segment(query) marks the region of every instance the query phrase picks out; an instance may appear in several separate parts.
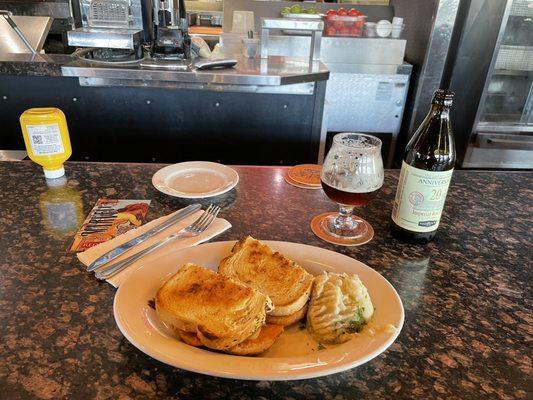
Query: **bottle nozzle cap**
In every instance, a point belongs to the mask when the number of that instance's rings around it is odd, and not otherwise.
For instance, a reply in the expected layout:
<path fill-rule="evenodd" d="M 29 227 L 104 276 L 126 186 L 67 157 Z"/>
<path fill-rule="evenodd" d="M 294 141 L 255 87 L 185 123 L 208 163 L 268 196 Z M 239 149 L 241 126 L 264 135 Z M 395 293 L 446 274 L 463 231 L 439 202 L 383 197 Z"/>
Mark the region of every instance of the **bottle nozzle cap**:
<path fill-rule="evenodd" d="M 63 166 L 58 169 L 52 170 L 48 170 L 43 168 L 44 174 L 46 178 L 51 179 L 55 179 L 61 177 L 65 175 L 65 171 Z"/>

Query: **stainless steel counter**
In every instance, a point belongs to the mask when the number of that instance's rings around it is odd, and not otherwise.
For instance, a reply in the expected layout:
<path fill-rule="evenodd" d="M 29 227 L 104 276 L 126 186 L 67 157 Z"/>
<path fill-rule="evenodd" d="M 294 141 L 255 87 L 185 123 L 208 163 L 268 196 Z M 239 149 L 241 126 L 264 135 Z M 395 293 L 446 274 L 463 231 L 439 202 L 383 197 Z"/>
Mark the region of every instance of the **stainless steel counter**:
<path fill-rule="evenodd" d="M 267 60 L 240 60 L 235 68 L 225 70 L 199 71 L 192 66 L 186 71 L 146 69 L 137 64 L 122 67 L 97 64 L 57 55 L 17 56 L 0 53 L 0 125 L 4 131 L 13 133 L 0 136 L 0 149 L 23 149 L 18 118 L 22 110 L 33 107 L 53 106 L 62 109 L 67 116 L 72 145 L 76 150 L 73 158 L 77 160 L 171 162 L 200 159 L 236 164 L 296 164 L 317 162 L 323 123 L 325 90 L 329 72 L 321 62 L 314 62 L 309 70 L 308 61 L 290 57 L 272 57 Z M 120 142 L 120 152 L 115 149 Z"/>
<path fill-rule="evenodd" d="M 82 86 L 168 86 L 189 84 L 212 88 L 228 85 L 234 87 L 251 86 L 256 90 L 261 91 L 259 87 L 272 87 L 301 84 L 301 88 L 313 87 L 305 84 L 329 79 L 329 72 L 325 65 L 318 61 L 309 65 L 306 59 L 298 58 L 274 56 L 267 59 L 250 59 L 238 58 L 237 66 L 227 69 L 201 70 L 196 69 L 194 62 L 187 66 L 187 70 L 152 69 L 143 67 L 138 63 L 126 66 L 93 63 L 88 61 L 78 59 L 63 66 L 62 70 L 63 76 L 78 77 Z"/>

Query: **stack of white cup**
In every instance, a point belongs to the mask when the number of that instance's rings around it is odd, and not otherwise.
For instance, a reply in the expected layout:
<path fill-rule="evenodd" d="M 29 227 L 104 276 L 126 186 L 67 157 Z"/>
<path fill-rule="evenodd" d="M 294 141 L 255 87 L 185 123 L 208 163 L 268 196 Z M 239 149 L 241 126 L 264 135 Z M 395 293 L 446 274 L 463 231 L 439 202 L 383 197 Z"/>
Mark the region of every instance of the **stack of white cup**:
<path fill-rule="evenodd" d="M 404 27 L 403 20 L 403 18 L 397 17 L 393 17 L 392 24 L 392 30 L 391 34 L 392 38 L 399 38 Z"/>

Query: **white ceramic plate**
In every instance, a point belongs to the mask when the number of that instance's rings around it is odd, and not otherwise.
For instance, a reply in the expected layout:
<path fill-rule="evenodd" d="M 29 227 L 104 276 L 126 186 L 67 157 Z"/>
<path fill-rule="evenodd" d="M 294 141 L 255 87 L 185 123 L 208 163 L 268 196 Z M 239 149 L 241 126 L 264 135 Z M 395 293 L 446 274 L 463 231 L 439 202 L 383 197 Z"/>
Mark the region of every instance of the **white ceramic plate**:
<path fill-rule="evenodd" d="M 152 178 L 153 185 L 160 191 L 171 196 L 183 198 L 204 198 L 216 196 L 224 193 L 235 187 L 239 181 L 239 177 L 236 171 L 231 168 L 224 165 L 212 162 L 196 161 L 175 164 L 165 167 L 155 173 Z"/>
<path fill-rule="evenodd" d="M 338 253 L 312 246 L 288 242 L 264 241 L 271 247 L 297 262 L 316 276 L 324 271 L 357 273 L 367 287 L 376 310 L 373 319 L 372 328 L 367 327 L 355 338 L 340 345 L 329 346 L 320 350 L 307 332 L 296 325 L 286 330 L 268 351 L 257 357 L 248 357 L 228 355 L 190 346 L 173 337 L 170 331 L 159 319 L 149 303 L 163 283 L 185 263 L 193 262 L 216 270 L 220 260 L 229 253 L 235 241 L 209 243 L 181 250 L 169 250 L 166 254 L 134 271 L 119 288 L 115 296 L 114 305 L 115 319 L 120 330 L 131 343 L 146 354 L 164 363 L 187 370 L 214 376 L 241 379 L 264 380 L 291 380 L 318 377 L 346 370 L 367 362 L 381 353 L 393 343 L 403 326 L 404 312 L 401 300 L 392 285 L 377 272 L 359 261 Z M 391 324 L 397 329 L 379 329 Z"/>

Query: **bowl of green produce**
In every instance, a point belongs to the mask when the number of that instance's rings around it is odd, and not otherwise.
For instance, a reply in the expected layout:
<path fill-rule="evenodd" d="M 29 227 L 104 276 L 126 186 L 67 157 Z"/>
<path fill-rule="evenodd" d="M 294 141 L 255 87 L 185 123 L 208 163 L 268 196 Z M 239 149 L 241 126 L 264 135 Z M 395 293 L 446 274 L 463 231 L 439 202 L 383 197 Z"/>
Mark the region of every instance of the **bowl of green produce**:
<path fill-rule="evenodd" d="M 319 13 L 316 8 L 313 7 L 307 8 L 302 7 L 300 4 L 296 4 L 290 7 L 284 7 L 281 9 L 281 13 L 283 16 L 286 15 L 299 15 L 299 16 L 304 18 L 308 18 L 313 15 L 319 16 Z"/>
<path fill-rule="evenodd" d="M 302 7 L 300 4 L 296 4 L 290 7 L 283 7 L 280 11 L 283 18 L 300 19 L 322 19 L 323 15 L 320 14 L 317 9 L 313 7 L 307 8 Z M 283 33 L 291 35 L 310 35 L 312 31 L 304 30 L 284 30 Z"/>

